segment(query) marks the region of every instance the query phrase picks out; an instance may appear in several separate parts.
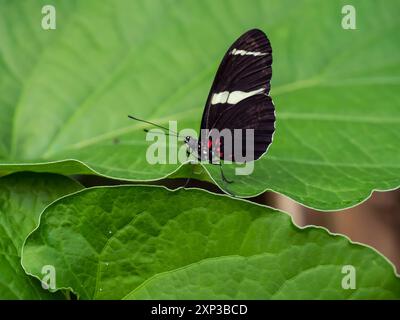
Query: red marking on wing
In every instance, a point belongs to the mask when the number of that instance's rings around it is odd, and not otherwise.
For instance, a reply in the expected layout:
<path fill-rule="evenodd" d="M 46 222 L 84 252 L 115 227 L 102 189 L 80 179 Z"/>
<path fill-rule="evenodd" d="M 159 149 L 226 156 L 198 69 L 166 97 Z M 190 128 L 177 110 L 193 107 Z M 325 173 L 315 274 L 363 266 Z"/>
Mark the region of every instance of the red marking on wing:
<path fill-rule="evenodd" d="M 222 158 L 223 156 L 223 152 L 221 150 L 221 143 L 220 138 L 217 138 L 215 142 L 215 149 L 217 154 L 219 158 Z M 210 138 L 208 141 L 208 150 L 210 150 L 213 146 L 213 140 Z"/>

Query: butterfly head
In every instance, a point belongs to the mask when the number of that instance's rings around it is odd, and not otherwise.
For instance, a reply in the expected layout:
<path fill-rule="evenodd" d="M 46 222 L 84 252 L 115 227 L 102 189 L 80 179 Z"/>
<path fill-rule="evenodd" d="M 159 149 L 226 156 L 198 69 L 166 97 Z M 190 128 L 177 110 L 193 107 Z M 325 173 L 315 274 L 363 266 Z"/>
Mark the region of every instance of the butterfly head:
<path fill-rule="evenodd" d="M 189 136 L 186 136 L 185 138 L 185 142 L 189 148 L 193 149 L 191 150 L 196 150 L 198 145 L 198 141 L 195 139 Z"/>

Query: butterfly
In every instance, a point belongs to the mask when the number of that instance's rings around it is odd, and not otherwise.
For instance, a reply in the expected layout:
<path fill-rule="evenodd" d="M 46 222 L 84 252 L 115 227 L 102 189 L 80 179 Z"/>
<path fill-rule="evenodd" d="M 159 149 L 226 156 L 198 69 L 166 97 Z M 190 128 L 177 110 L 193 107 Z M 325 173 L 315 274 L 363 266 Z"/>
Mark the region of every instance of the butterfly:
<path fill-rule="evenodd" d="M 258 29 L 252 29 L 240 36 L 230 47 L 225 54 L 217 71 L 206 102 L 200 126 L 201 136 L 199 140 L 189 136 L 183 138 L 188 148 L 187 155 L 194 154 L 198 160 L 220 165 L 223 181 L 231 182 L 224 177 L 220 161 L 245 162 L 259 159 L 267 150 L 272 141 L 275 128 L 275 110 L 273 102 L 269 95 L 270 89 L 270 82 L 272 75 L 272 50 L 270 42 L 264 32 Z M 249 138 L 242 133 L 239 139 L 227 139 L 222 135 L 213 140 L 213 132 L 232 132 L 236 130 L 251 130 L 254 134 Z M 130 116 L 133 119 L 149 123 L 167 130 L 167 128 Z M 238 150 L 247 156 L 239 159 Z M 248 144 L 250 138 L 252 142 Z"/>

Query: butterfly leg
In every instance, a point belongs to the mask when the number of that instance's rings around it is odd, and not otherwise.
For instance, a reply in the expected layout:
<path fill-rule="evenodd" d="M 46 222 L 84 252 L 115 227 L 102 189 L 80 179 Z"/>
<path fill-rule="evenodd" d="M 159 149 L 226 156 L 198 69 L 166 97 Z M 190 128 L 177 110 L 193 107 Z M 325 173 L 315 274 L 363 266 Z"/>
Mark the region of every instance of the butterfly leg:
<path fill-rule="evenodd" d="M 223 190 L 231 196 L 233 197 L 237 197 L 236 196 L 232 191 L 231 192 L 227 185 L 227 182 L 226 178 L 223 178 L 223 183 L 224 185 Z"/>
<path fill-rule="evenodd" d="M 223 163 L 219 162 L 220 171 L 223 182 L 227 183 L 229 184 L 235 182 L 232 180 L 228 180 L 225 176 L 223 172 L 222 165 L 222 164 Z"/>
<path fill-rule="evenodd" d="M 186 180 L 185 184 L 181 187 L 183 188 L 186 188 L 188 185 L 190 181 L 192 174 L 191 174 Z M 193 167 L 192 169 L 192 173 L 193 173 Z"/>
<path fill-rule="evenodd" d="M 228 180 L 225 176 L 223 172 L 222 165 L 222 164 L 223 163 L 219 162 L 221 177 L 224 184 L 224 189 L 230 196 L 235 197 L 237 196 L 231 191 L 229 189 L 227 186 L 227 184 L 230 184 L 234 182 L 233 180 Z"/>
<path fill-rule="evenodd" d="M 187 179 L 185 183 L 182 187 L 182 188 L 186 188 L 188 185 L 192 176 L 193 176 L 194 165 L 193 167 L 190 161 L 188 164 L 189 165 L 190 165 L 192 169 L 191 172 L 190 176 Z M 188 159 L 189 161 L 190 156 L 192 153 L 188 147 L 186 150 L 187 161 Z"/>

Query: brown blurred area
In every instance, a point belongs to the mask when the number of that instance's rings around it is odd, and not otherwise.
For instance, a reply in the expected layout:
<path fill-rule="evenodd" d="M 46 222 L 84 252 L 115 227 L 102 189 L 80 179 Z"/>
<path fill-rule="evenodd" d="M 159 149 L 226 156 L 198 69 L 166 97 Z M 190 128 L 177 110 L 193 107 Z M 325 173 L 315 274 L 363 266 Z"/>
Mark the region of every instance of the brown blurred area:
<path fill-rule="evenodd" d="M 400 189 L 386 192 L 373 192 L 370 198 L 364 202 L 354 207 L 340 211 L 328 212 L 322 212 L 307 208 L 280 194 L 263 194 L 267 198 L 266 202 L 273 207 L 287 212 L 291 214 L 295 223 L 299 226 L 315 225 L 325 227 L 331 232 L 345 235 L 355 242 L 366 244 L 376 249 L 390 260 L 396 267 L 398 275 L 400 273 Z"/>
<path fill-rule="evenodd" d="M 345 235 L 353 241 L 368 245 L 374 248 L 385 256 L 395 265 L 398 274 L 400 274 L 400 189 L 386 192 L 373 192 L 370 198 L 355 207 L 339 211 L 327 212 L 322 212 L 308 208 L 280 194 L 272 192 L 267 192 L 248 200 L 261 204 L 267 205 L 286 212 L 292 216 L 295 223 L 301 227 L 314 225 L 324 227 L 333 233 L 337 233 Z M 205 189 L 217 193 L 223 193 L 216 186 L 212 184 L 191 179 L 189 182 L 185 179 L 166 179 L 156 182 L 150 182 L 149 184 L 155 184 L 167 186 L 168 188 L 173 189 L 180 187 L 186 184 L 187 188 L 195 187 Z M 95 176 L 79 176 L 78 179 L 84 186 L 89 187 L 99 185 L 109 185 L 132 184 L 132 182 L 127 182 L 103 178 Z"/>

